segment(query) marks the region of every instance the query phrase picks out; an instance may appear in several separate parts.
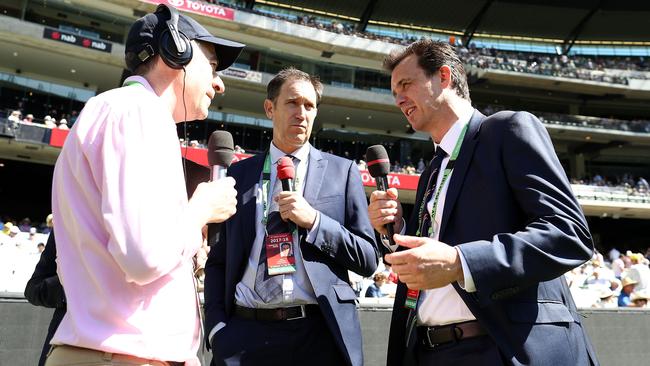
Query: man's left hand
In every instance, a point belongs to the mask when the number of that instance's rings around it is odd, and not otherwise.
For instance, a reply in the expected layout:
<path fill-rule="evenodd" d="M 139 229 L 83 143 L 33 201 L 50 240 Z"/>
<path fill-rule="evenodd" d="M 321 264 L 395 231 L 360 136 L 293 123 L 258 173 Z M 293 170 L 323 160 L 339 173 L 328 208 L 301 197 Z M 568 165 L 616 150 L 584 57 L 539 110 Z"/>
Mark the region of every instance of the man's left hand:
<path fill-rule="evenodd" d="M 278 204 L 280 213 L 283 220 L 287 221 L 288 220 L 294 223 L 298 226 L 310 230 L 313 226 L 317 215 L 317 211 L 309 205 L 309 204 L 300 193 L 283 191 L 278 194 L 275 199 Z"/>
<path fill-rule="evenodd" d="M 395 234 L 394 239 L 397 244 L 410 249 L 389 254 L 385 256 L 386 261 L 392 265 L 392 269 L 398 276 L 399 280 L 407 285 L 409 289 L 432 289 L 442 287 L 454 282 L 463 280 L 463 272 L 459 255 L 455 248 L 436 240 L 424 237 L 407 236 Z"/>

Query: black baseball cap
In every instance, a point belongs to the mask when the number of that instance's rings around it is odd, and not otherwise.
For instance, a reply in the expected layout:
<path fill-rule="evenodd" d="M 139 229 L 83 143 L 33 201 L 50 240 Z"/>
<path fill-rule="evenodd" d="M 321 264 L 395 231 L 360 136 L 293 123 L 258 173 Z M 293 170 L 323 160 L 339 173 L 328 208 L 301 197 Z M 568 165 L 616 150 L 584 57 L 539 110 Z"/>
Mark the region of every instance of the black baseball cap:
<path fill-rule="evenodd" d="M 166 29 L 166 22 L 169 18 L 168 12 L 160 11 L 160 7 L 155 13 L 149 13 L 135 21 L 128 34 L 125 49 L 126 54 L 132 52 L 138 55 L 143 51 L 151 52 L 158 55 L 158 40 L 162 31 Z M 225 70 L 233 64 L 245 46 L 244 44 L 213 36 L 201 25 L 193 19 L 182 14 L 179 14 L 178 27 L 179 32 L 186 36 L 190 40 L 195 40 L 210 43 L 214 45 L 218 61 L 217 71 Z M 137 58 L 127 58 L 127 68 L 133 72 L 143 61 Z"/>

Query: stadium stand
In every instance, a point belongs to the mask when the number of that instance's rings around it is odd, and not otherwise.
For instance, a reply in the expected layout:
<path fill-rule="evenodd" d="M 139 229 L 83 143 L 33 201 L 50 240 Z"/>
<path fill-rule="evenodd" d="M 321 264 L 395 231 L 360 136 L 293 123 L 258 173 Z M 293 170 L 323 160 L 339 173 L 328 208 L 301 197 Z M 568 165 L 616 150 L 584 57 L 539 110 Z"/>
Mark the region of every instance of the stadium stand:
<path fill-rule="evenodd" d="M 481 14 L 480 7 L 445 20 L 409 0 L 401 6 L 378 4 L 363 21 L 364 6 L 378 2 L 304 1 L 293 2 L 249 1 L 185 1 L 190 4 L 212 4 L 232 11 L 232 18 L 225 19 L 190 9 L 189 14 L 216 33 L 250 44 L 234 68 L 223 74 L 227 87 L 226 95 L 215 98 L 207 122 L 188 122 L 186 132 L 179 127 L 180 146 L 201 155 L 212 130 L 227 129 L 247 155 L 263 152 L 271 139 L 271 126 L 261 109 L 266 81 L 281 68 L 291 64 L 320 75 L 326 86 L 312 143 L 323 150 L 355 160 L 362 171 L 366 171 L 364 152 L 369 145 L 383 144 L 390 152 L 393 176 L 406 202 L 413 197 L 414 183 L 433 153 L 429 139 L 409 128 L 401 114 L 393 107 L 388 76 L 380 70 L 380 61 L 390 49 L 426 36 L 454 43 L 468 67 L 474 105 L 486 115 L 504 109 L 535 111 L 547 128 L 589 222 L 600 253 L 624 252 L 612 257 L 601 255 L 566 275 L 574 298 L 582 308 L 617 308 L 624 278 L 633 277 L 637 283 L 650 283 L 645 272 L 650 239 L 645 228 L 650 217 L 650 156 L 647 152 L 650 145 L 650 47 L 645 30 L 640 28 L 650 10 L 626 1 L 606 5 L 588 18 L 581 30 L 575 20 L 590 15 L 581 5 L 544 5 L 542 1 L 498 1 Z M 87 98 L 119 85 L 123 78 L 121 58 L 127 26 L 142 12 L 152 10 L 157 1 L 145 0 L 126 6 L 124 1 L 112 0 L 85 1 L 77 7 L 61 1 L 6 0 L 0 6 L 0 120 L 0 193 L 3 213 L 13 217 L 39 217 L 49 212 L 51 170 L 66 135 L 57 125 L 63 120 L 71 127 Z M 30 240 L 29 227 L 14 237 L 0 233 L 0 292 L 21 293 L 38 257 L 34 242 L 45 242 L 46 234 L 38 233 Z M 391 303 L 391 283 L 381 287 L 388 297 L 363 298 L 372 279 L 350 277 L 362 305 L 381 309 Z M 110 51 L 69 44 L 45 36 L 53 31 L 109 46 Z M 530 27 L 523 30 L 504 25 L 504 17 L 521 16 Z M 639 285 L 629 296 L 643 305 L 646 290 Z M 523 5 L 538 11 L 539 22 L 530 13 L 518 14 Z M 547 26 L 554 24 L 565 33 L 558 34 Z M 615 26 L 603 28 L 604 16 Z M 374 187 L 366 173 L 366 190 Z M 612 13 L 624 10 L 627 20 Z M 610 30 L 616 34 L 598 33 L 598 28 Z M 433 29 L 433 24 L 444 24 L 446 29 Z M 17 220 L 3 216 L 3 224 Z M 390 278 L 389 269 L 379 269 Z M 445 0 L 439 6 L 452 4 Z"/>

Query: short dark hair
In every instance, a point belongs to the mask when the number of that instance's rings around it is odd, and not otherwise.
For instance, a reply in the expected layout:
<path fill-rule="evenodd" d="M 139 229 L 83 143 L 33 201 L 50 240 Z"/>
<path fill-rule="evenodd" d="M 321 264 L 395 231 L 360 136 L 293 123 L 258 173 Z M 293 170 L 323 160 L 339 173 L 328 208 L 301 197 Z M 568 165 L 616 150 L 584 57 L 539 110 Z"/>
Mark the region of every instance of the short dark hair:
<path fill-rule="evenodd" d="M 427 39 L 421 39 L 411 44 L 404 49 L 391 52 L 385 59 L 383 63 L 384 69 L 391 72 L 406 58 L 411 55 L 416 55 L 419 65 L 429 78 L 438 71 L 442 65 L 450 66 L 452 87 L 456 90 L 457 95 L 471 102 L 466 74 L 463 65 L 454 48 L 449 43 Z"/>
<path fill-rule="evenodd" d="M 127 52 L 125 55 L 125 62 L 128 70 L 133 70 L 133 75 L 143 76 L 153 69 L 156 59 L 160 56 L 156 55 L 149 58 L 142 63 L 135 52 Z"/>
<path fill-rule="evenodd" d="M 314 76 L 293 67 L 288 67 L 281 70 L 267 85 L 267 99 L 268 99 L 275 103 L 280 93 L 282 86 L 288 81 L 298 80 L 310 82 L 314 88 L 317 97 L 316 104 L 319 105 L 322 97 L 323 86 L 318 76 Z"/>

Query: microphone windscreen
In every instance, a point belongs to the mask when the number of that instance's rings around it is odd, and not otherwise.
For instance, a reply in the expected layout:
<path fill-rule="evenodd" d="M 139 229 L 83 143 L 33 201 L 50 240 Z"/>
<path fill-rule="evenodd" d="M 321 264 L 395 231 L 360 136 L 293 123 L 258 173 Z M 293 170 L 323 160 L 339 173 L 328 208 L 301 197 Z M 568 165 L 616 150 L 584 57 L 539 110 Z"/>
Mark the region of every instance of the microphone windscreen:
<path fill-rule="evenodd" d="M 294 179 L 295 175 L 295 168 L 292 159 L 286 156 L 279 159 L 277 170 L 277 175 L 278 179 L 282 180 L 289 179 Z"/>
<path fill-rule="evenodd" d="M 384 146 L 380 145 L 374 145 L 369 147 L 368 148 L 366 154 L 366 163 L 369 172 L 372 177 L 375 178 L 379 176 L 385 176 L 389 174 L 390 170 L 390 161 L 388 155 Z"/>
<path fill-rule="evenodd" d="M 218 130 L 212 133 L 208 142 L 208 162 L 211 167 L 216 165 L 226 167 L 226 168 L 230 166 L 232 162 L 234 153 L 234 145 L 232 136 L 228 131 Z"/>

